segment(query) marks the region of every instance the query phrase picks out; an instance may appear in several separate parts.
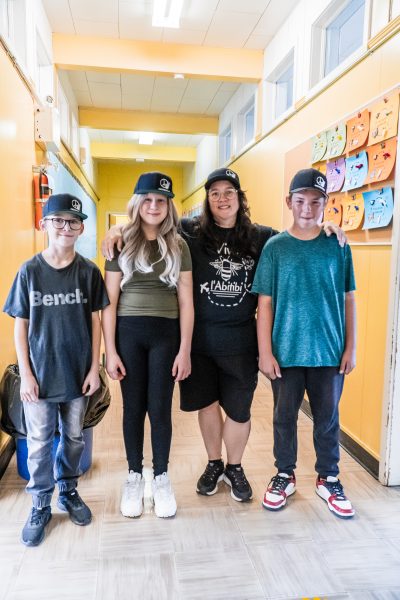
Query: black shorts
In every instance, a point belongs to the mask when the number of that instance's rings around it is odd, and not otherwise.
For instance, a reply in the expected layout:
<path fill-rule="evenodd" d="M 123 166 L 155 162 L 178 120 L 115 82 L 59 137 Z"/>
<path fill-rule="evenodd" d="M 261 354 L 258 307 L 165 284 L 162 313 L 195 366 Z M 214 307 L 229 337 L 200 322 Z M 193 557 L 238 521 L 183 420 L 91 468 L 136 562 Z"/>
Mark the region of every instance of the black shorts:
<path fill-rule="evenodd" d="M 241 423 L 247 422 L 250 418 L 250 409 L 257 384 L 258 374 L 258 366 L 257 357 L 252 353 L 230 356 L 210 356 L 197 353 L 191 353 L 192 367 L 191 375 L 186 379 L 180 382 L 180 405 L 182 411 L 193 411 L 205 408 L 218 401 L 226 413 L 233 421 Z"/>

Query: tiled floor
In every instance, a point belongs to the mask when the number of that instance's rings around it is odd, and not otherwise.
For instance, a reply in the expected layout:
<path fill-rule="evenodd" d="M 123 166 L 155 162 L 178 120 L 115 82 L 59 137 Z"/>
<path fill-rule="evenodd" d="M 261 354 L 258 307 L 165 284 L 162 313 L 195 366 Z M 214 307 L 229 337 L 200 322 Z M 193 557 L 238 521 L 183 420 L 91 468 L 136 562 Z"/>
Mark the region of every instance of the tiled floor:
<path fill-rule="evenodd" d="M 272 453 L 271 396 L 268 384 L 263 381 L 259 384 L 253 412 L 253 428 L 244 460 L 246 472 L 254 490 L 254 501 L 245 505 L 231 499 L 228 488 L 222 482 L 218 493 L 210 498 L 195 494 L 195 484 L 205 465 L 206 459 L 195 415 L 179 412 L 175 397 L 174 432 L 170 471 L 178 502 L 178 513 L 174 519 L 162 520 L 154 515 L 148 497 L 145 503 L 145 512 L 140 519 L 126 519 L 119 514 L 119 496 L 126 469 L 121 430 L 120 392 L 113 383 L 114 401 L 102 423 L 96 428 L 92 470 L 81 479 L 79 490 L 94 511 L 94 522 L 84 529 L 76 526 L 55 508 L 45 541 L 39 548 L 25 548 L 19 541 L 20 531 L 30 508 L 30 499 L 24 492 L 24 482 L 18 476 L 14 457 L 0 484 L 0 600 L 206 600 L 227 599 L 231 600 L 325 598 L 331 600 L 400 600 L 400 488 L 383 488 L 343 451 L 341 479 L 357 510 L 357 516 L 349 522 L 335 518 L 314 491 L 315 473 L 310 420 L 302 414 L 299 420 L 299 443 L 298 490 L 285 509 L 276 514 L 263 510 L 260 503 L 266 480 L 274 473 Z M 147 432 L 146 457 L 150 455 Z"/>

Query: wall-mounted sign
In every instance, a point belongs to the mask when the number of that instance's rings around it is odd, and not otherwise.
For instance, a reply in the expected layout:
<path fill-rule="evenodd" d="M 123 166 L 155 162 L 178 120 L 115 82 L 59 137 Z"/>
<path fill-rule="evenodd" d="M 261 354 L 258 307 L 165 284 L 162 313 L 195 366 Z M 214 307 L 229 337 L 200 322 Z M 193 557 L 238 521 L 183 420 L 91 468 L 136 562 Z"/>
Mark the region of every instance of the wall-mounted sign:
<path fill-rule="evenodd" d="M 329 221 L 334 223 L 340 226 L 342 219 L 342 201 L 344 194 L 330 194 L 324 213 L 324 221 Z"/>
<path fill-rule="evenodd" d="M 327 149 L 326 158 L 333 158 L 343 155 L 346 144 L 346 124 L 343 122 L 331 129 L 327 131 Z"/>
<path fill-rule="evenodd" d="M 391 221 L 393 213 L 393 193 L 390 187 L 380 189 L 367 192 L 363 192 L 363 196 L 365 209 L 365 219 L 363 229 L 373 229 L 387 226 Z"/>
<path fill-rule="evenodd" d="M 376 144 L 367 148 L 368 158 L 368 174 L 366 183 L 370 183 L 382 181 L 388 179 L 395 165 L 397 145 L 397 138 L 393 138 Z"/>
<path fill-rule="evenodd" d="M 369 132 L 370 116 L 368 109 L 361 111 L 346 123 L 347 131 L 347 140 L 345 152 L 348 153 L 364 145 L 367 141 Z"/>
<path fill-rule="evenodd" d="M 354 230 L 359 228 L 362 222 L 364 214 L 364 206 L 363 197 L 361 193 L 356 193 L 346 196 L 342 203 L 343 208 L 342 219 L 342 230 L 347 231 Z"/>
<path fill-rule="evenodd" d="M 397 131 L 399 107 L 399 92 L 396 92 L 373 105 L 371 108 L 371 115 L 370 130 L 368 144 L 369 145 L 388 139 L 397 135 Z"/>
<path fill-rule="evenodd" d="M 328 132 L 324 131 L 312 138 L 312 145 L 311 162 L 312 164 L 318 162 L 323 159 L 326 153 L 327 147 L 327 133 Z"/>
<path fill-rule="evenodd" d="M 363 186 L 368 174 L 368 158 L 366 152 L 363 151 L 355 155 L 346 158 L 346 166 L 345 181 L 343 191 L 359 188 Z"/>
<path fill-rule="evenodd" d="M 328 183 L 327 188 L 328 193 L 335 192 L 339 191 L 342 187 L 345 179 L 345 160 L 343 157 L 336 160 L 327 163 L 326 168 L 326 174 Z"/>

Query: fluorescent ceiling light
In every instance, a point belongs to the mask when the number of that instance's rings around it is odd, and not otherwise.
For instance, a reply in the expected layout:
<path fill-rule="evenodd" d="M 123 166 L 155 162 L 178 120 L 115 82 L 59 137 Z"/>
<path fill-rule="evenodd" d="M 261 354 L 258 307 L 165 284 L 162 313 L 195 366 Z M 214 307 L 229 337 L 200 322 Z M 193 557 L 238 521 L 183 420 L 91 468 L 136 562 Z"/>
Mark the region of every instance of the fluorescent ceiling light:
<path fill-rule="evenodd" d="M 139 135 L 139 144 L 152 145 L 154 140 L 154 133 L 150 132 L 141 132 Z"/>
<path fill-rule="evenodd" d="M 174 75 L 174 79 L 183 79 L 185 78 L 184 74 L 180 73 L 175 73 Z"/>
<path fill-rule="evenodd" d="M 152 26 L 156 27 L 175 28 L 179 28 L 179 23 L 183 5 L 183 0 L 154 0 L 153 11 Z"/>
<path fill-rule="evenodd" d="M 136 162 L 141 162 L 141 163 L 145 162 L 145 159 L 143 158 L 136 158 Z"/>

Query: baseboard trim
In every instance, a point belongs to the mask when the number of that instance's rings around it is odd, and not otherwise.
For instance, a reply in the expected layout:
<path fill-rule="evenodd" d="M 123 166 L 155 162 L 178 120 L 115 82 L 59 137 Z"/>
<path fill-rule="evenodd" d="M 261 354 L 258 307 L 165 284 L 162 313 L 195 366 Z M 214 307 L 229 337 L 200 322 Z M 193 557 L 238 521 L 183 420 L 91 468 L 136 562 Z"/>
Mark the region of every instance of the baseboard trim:
<path fill-rule="evenodd" d="M 360 465 L 376 479 L 378 480 L 379 474 L 379 461 L 369 453 L 360 445 L 356 442 L 346 433 L 340 429 L 340 439 L 339 437 L 340 444 Z M 301 407 L 302 411 L 312 420 L 312 415 L 309 403 L 307 400 L 303 400 Z"/>
<path fill-rule="evenodd" d="M 2 476 L 3 476 L 15 450 L 15 444 L 14 440 L 11 436 L 5 444 L 0 454 L 0 480 Z"/>

